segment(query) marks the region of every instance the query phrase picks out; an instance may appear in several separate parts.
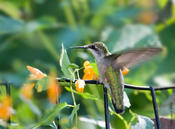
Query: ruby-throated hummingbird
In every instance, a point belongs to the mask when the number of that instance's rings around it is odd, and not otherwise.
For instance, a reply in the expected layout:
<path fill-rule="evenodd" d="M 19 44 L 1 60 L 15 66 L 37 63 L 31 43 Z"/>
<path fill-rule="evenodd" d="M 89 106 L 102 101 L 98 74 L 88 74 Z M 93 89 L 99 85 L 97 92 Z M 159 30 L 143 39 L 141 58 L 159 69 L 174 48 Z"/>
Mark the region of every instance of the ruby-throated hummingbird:
<path fill-rule="evenodd" d="M 133 66 L 139 63 L 148 59 L 156 54 L 161 52 L 162 48 L 146 48 L 131 50 L 121 53 L 117 53 L 111 54 L 108 50 L 104 43 L 100 42 L 96 42 L 88 45 L 71 47 L 74 48 L 81 48 L 90 50 L 96 60 L 100 78 L 99 81 L 104 84 L 105 87 L 109 88 L 109 92 L 110 91 L 113 104 L 114 107 L 116 112 L 119 113 L 123 113 L 124 111 L 124 98 L 123 100 L 124 92 L 124 81 L 122 73 L 122 69 L 126 67 L 128 68 Z"/>

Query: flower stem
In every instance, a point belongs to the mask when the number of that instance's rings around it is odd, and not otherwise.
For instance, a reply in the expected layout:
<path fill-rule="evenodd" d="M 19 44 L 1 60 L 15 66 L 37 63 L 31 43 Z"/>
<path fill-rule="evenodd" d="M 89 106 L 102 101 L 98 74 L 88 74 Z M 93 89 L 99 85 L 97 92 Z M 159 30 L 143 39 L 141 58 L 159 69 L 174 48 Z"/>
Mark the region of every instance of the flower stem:
<path fill-rule="evenodd" d="M 75 97 L 73 91 L 72 85 L 72 81 L 71 80 L 70 86 L 72 98 L 73 100 L 74 108 L 76 108 L 76 102 Z M 75 122 L 77 128 L 78 122 L 78 115 L 76 110 L 75 114 L 75 118 L 76 124 Z"/>

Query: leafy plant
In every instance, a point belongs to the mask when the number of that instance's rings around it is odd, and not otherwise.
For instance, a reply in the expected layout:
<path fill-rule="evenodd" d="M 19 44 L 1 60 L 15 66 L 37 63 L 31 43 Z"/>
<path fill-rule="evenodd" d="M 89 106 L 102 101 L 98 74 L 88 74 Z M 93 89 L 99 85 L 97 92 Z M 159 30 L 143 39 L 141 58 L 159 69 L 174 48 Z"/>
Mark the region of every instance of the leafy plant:
<path fill-rule="evenodd" d="M 41 79 L 32 80 L 28 80 L 29 74 L 26 68 L 29 65 L 39 69 L 45 73 L 52 73 L 52 72 L 60 78 L 69 78 L 73 81 L 76 79 L 82 79 L 84 74 L 83 62 L 87 60 L 91 62 L 90 65 L 93 69 L 92 73 L 98 75 L 96 63 L 91 55 L 87 52 L 81 50 L 77 51 L 73 51 L 68 47 L 72 46 L 88 44 L 97 41 L 103 41 L 108 47 L 111 52 L 141 47 L 153 47 L 162 46 L 164 50 L 161 55 L 135 68 L 130 70 L 129 74 L 125 77 L 125 83 L 137 85 L 163 86 L 174 84 L 174 74 L 175 64 L 174 60 L 175 40 L 174 36 L 175 26 L 175 8 L 173 0 L 156 0 L 158 1 L 148 0 L 142 1 L 138 0 L 132 1 L 124 0 L 118 1 L 110 0 L 106 1 L 92 0 L 74 0 L 70 1 L 56 0 L 51 1 L 47 0 L 32 0 L 28 1 L 10 0 L 0 0 L 0 81 L 5 82 L 11 82 L 11 93 L 13 114 L 11 117 L 12 125 L 7 125 L 14 129 L 29 128 L 35 127 L 38 128 L 55 128 L 58 123 L 64 128 L 104 128 L 104 119 L 103 96 L 103 88 L 99 85 L 90 85 L 83 86 L 83 92 L 77 92 L 74 83 L 61 82 L 57 85 L 62 88 L 59 104 L 52 103 L 47 99 L 49 80 L 50 74 Z M 149 92 L 141 91 L 136 91 L 125 89 L 128 98 L 125 103 L 127 106 L 126 111 L 122 116 L 115 113 L 110 102 L 110 123 L 112 128 L 153 128 L 153 124 L 150 119 L 154 117 L 153 109 Z M 169 91 L 163 92 L 156 92 L 157 100 L 160 110 L 160 114 L 169 117 L 175 118 L 174 111 L 174 93 Z M 34 88 L 30 85 L 25 89 L 30 95 L 30 99 L 24 98 L 23 91 L 24 84 L 31 84 L 35 84 Z M 1 87 L 0 98 L 4 96 L 5 90 Z M 57 92 L 52 93 L 57 94 Z"/>

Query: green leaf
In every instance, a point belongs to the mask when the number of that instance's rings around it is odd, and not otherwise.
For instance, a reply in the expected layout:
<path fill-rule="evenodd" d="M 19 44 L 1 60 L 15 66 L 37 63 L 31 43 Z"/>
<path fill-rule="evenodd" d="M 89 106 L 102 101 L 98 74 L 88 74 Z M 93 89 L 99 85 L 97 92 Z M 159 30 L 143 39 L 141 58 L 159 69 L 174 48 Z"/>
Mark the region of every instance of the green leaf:
<path fill-rule="evenodd" d="M 173 94 L 173 89 L 169 89 L 167 90 L 170 96 L 171 95 Z"/>
<path fill-rule="evenodd" d="M 72 125 L 73 119 L 75 115 L 79 109 L 80 104 L 76 105 L 76 107 L 74 107 L 70 116 L 69 117 L 70 124 Z"/>
<path fill-rule="evenodd" d="M 175 24 L 171 24 L 173 25 L 165 25 L 165 28 L 159 32 L 159 36 L 162 42 L 165 43 L 166 48 L 165 48 L 163 53 L 165 57 L 165 58 L 161 63 L 160 65 L 159 63 L 158 71 L 158 75 L 161 76 L 162 74 L 164 78 L 165 76 L 164 80 L 168 81 L 168 84 L 166 81 L 166 85 L 169 85 L 169 81 L 170 82 L 174 84 L 172 77 L 173 79 L 174 77 L 175 61 L 174 62 L 175 55 L 174 57 L 175 43 L 174 45 L 175 40 L 174 36 L 175 30 Z M 163 74 L 164 74 L 166 73 L 168 74 L 164 76 Z M 171 18 L 175 19 L 174 16 Z M 164 68 L 166 65 L 166 69 Z M 175 12 L 174 10 L 173 12 Z M 175 13 L 174 14 L 175 16 Z M 162 86 L 162 83 L 161 84 Z"/>
<path fill-rule="evenodd" d="M 4 16 L 0 16 L 0 35 L 4 34 L 8 34 L 17 33 L 21 32 L 24 26 L 23 27 L 24 23 L 21 21 L 12 19 Z"/>
<path fill-rule="evenodd" d="M 10 16 L 16 19 L 19 19 L 20 17 L 20 10 L 13 4 L 9 2 L 5 1 L 1 1 L 0 10 L 1 10 Z"/>
<path fill-rule="evenodd" d="M 73 69 L 77 68 L 78 70 L 79 66 L 73 63 L 71 63 L 68 68 L 75 68 Z"/>
<path fill-rule="evenodd" d="M 126 121 L 128 126 L 129 126 L 130 128 L 131 124 L 136 124 L 138 122 L 137 115 L 129 109 L 127 108 L 125 108 L 125 113 L 123 114 L 122 115 L 125 120 Z"/>
<path fill-rule="evenodd" d="M 25 28 L 27 31 L 28 32 L 33 32 L 37 30 L 42 30 L 52 28 L 57 28 L 61 26 L 59 23 L 57 23 L 55 18 L 53 17 L 48 16 L 44 16 L 38 19 L 36 19 L 32 21 L 26 23 Z"/>
<path fill-rule="evenodd" d="M 74 90 L 73 91 L 73 92 L 81 96 L 86 99 L 95 100 L 97 100 L 104 101 L 102 100 L 99 98 L 98 98 L 95 96 L 86 92 L 82 93 L 78 92 Z M 69 87 L 65 87 L 66 90 L 71 92 L 71 89 Z"/>
<path fill-rule="evenodd" d="M 39 109 L 31 100 L 23 98 L 22 96 L 21 98 L 29 107 L 32 111 L 33 112 L 38 116 L 41 116 L 41 111 Z"/>
<path fill-rule="evenodd" d="M 49 78 L 45 77 L 43 78 L 37 82 L 36 86 L 35 87 L 39 93 L 40 92 L 46 90 L 47 90 L 48 79 Z"/>
<path fill-rule="evenodd" d="M 153 30 L 149 27 L 144 25 L 139 24 L 135 25 L 131 24 L 127 24 L 119 30 L 115 30 L 112 28 L 107 28 L 110 29 L 108 36 L 105 41 L 107 42 L 111 41 L 110 42 L 108 45 L 111 50 L 115 52 L 138 47 L 161 47 L 161 43 L 158 37 L 154 34 Z M 117 32 L 117 36 L 115 38 L 114 36 Z"/>
<path fill-rule="evenodd" d="M 112 116 L 110 119 L 112 126 L 116 127 L 120 129 L 120 128 L 125 129 L 127 129 L 128 125 L 127 126 L 127 122 L 124 118 L 124 117 L 118 114 L 114 111 L 111 110 L 113 109 L 109 109 L 111 113 L 111 114 L 115 114 L 113 115 Z"/>
<path fill-rule="evenodd" d="M 62 50 L 60 59 L 60 63 L 61 69 L 64 74 L 65 77 L 68 78 L 73 79 L 73 81 L 75 77 L 74 76 L 72 68 L 69 67 L 71 63 L 70 63 L 66 50 L 65 51 L 64 46 L 62 43 Z"/>
<path fill-rule="evenodd" d="M 7 128 L 0 125 L 0 127 L 1 129 L 5 129 Z"/>
<path fill-rule="evenodd" d="M 169 0 L 158 0 L 157 2 L 161 8 L 164 8 L 166 5 L 168 1 Z"/>
<path fill-rule="evenodd" d="M 34 127 L 31 128 L 36 128 L 42 125 L 46 125 L 52 123 L 50 122 L 54 121 L 55 117 L 59 115 L 61 110 L 67 107 L 69 107 L 71 106 L 66 103 L 61 103 L 57 105 L 50 110 L 45 114 L 43 115 L 39 122 L 32 126 Z"/>
<path fill-rule="evenodd" d="M 154 129 L 154 125 L 153 121 L 149 118 L 144 116 L 137 115 L 138 119 L 138 123 L 134 124 L 136 125 L 131 125 L 131 129 Z"/>

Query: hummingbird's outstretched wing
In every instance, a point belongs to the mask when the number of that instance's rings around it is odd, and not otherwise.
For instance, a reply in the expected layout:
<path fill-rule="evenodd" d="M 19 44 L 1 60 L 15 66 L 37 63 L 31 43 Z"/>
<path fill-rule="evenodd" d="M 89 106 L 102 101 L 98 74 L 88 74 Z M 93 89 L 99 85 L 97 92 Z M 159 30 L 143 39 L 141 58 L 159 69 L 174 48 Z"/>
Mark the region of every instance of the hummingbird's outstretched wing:
<path fill-rule="evenodd" d="M 112 61 L 110 65 L 108 66 L 106 71 L 105 74 L 106 79 L 110 89 L 112 100 L 115 110 L 118 113 L 123 113 L 124 109 L 123 95 L 124 89 L 124 83 L 123 76 L 121 72 L 121 70 L 124 66 L 128 68 L 138 64 L 161 52 L 162 50 L 162 48 L 141 48 L 143 49 L 129 50 L 129 51 L 118 54 L 113 54 L 105 57 L 106 61 L 110 60 L 111 61 Z"/>
<path fill-rule="evenodd" d="M 129 68 L 138 64 L 146 60 L 147 60 L 153 56 L 161 52 L 162 50 L 162 48 L 144 48 L 140 49 L 131 50 L 118 54 L 112 54 L 108 56 L 106 56 L 106 60 L 107 59 L 113 60 L 112 64 L 113 68 L 118 69 L 124 68 L 122 67 L 124 66 L 128 68 Z"/>

